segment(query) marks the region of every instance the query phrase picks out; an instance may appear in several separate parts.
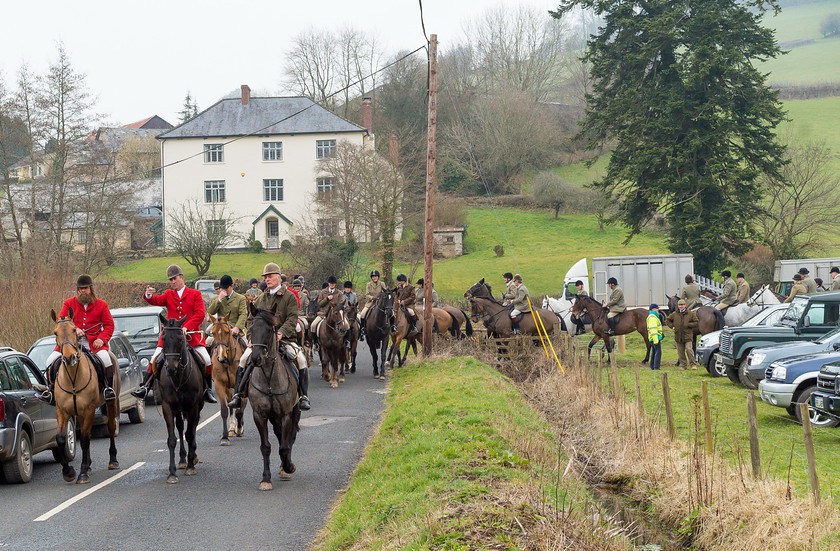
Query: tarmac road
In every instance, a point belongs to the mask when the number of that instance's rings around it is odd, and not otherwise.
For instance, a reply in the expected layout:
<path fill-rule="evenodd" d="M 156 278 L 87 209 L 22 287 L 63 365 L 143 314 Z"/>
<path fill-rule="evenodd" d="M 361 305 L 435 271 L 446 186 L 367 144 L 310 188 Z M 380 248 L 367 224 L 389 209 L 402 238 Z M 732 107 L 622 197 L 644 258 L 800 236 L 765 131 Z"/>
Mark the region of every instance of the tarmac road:
<path fill-rule="evenodd" d="M 60 467 L 48 452 L 37 455 L 32 483 L 20 485 L 0 483 L 0 549 L 105 550 L 171 549 L 188 550 L 306 549 L 323 524 L 331 507 L 348 480 L 381 416 L 386 383 L 373 378 L 368 346 L 360 342 L 357 374 L 347 374 L 347 382 L 332 390 L 320 377 L 320 367 L 314 362 L 310 386 L 311 410 L 303 413 L 292 457 L 297 469 L 290 482 L 281 482 L 276 476 L 280 468 L 277 442 L 272 433 L 271 471 L 274 490 L 265 492 L 258 491 L 262 470 L 262 458 L 250 408 L 245 412 L 245 436 L 231 439 L 230 447 L 218 446 L 222 428 L 217 405 L 205 404 L 201 422 L 210 421 L 197 432 L 198 475 L 186 476 L 179 470 L 179 484 L 165 484 L 169 461 L 166 428 L 159 407 L 147 406 L 145 424 L 131 425 L 123 415 L 117 443 L 121 471 L 107 471 L 107 439 L 94 439 L 90 447 L 93 461 L 90 485 L 78 485 L 62 481 Z M 77 470 L 82 454 L 79 448 L 74 464 Z"/>

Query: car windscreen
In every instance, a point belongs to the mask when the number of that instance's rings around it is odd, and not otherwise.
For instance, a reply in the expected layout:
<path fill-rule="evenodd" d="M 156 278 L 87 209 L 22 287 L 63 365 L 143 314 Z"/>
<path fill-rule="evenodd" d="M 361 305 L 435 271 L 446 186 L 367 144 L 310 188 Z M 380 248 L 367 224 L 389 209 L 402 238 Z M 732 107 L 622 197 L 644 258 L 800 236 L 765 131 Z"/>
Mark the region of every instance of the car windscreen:
<path fill-rule="evenodd" d="M 160 333 L 160 320 L 159 316 L 152 314 L 148 315 L 126 316 L 119 316 L 114 318 L 116 330 L 121 332 L 131 341 L 138 338 L 148 340 Z"/>
<path fill-rule="evenodd" d="M 56 343 L 54 339 L 48 339 L 35 344 L 27 354 L 39 368 L 43 371 L 47 368 L 46 363 L 47 358 L 52 352 L 55 349 Z"/>
<path fill-rule="evenodd" d="M 804 312 L 808 304 L 808 298 L 803 298 L 795 297 L 788 309 L 782 318 L 782 320 L 792 321 L 795 322 L 799 320 Z"/>

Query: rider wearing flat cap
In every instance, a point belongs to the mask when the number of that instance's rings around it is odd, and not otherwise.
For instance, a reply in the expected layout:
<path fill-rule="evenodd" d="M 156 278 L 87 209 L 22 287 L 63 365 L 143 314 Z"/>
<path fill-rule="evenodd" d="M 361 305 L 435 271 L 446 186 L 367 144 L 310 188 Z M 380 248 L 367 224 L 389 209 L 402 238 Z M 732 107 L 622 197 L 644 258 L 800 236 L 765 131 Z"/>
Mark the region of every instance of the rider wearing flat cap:
<path fill-rule="evenodd" d="M 105 375 L 97 370 L 100 381 L 100 386 L 106 401 L 116 400 L 116 394 L 112 387 L 115 368 L 112 361 L 108 344 L 114 332 L 114 322 L 107 302 L 96 297 L 93 287 L 93 279 L 88 275 L 80 275 L 77 280 L 77 295 L 65 300 L 58 317 L 71 317 L 76 328 L 77 338 L 87 337 L 83 342 L 101 362 Z M 61 355 L 60 349 L 57 345 L 54 350 L 47 359 L 49 388 L 40 395 L 40 399 L 54 404 L 53 392 Z"/>
<path fill-rule="evenodd" d="M 809 270 L 804 267 L 799 268 L 799 273 L 802 277 L 802 283 L 805 287 L 808 294 L 818 293 L 816 282 L 809 276 Z"/>

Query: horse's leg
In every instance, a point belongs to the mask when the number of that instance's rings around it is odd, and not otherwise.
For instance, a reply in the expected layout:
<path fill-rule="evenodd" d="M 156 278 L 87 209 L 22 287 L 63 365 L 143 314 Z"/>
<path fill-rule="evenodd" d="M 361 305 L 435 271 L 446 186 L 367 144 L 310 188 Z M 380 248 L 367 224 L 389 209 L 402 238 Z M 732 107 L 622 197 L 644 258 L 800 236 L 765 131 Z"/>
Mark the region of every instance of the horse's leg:
<path fill-rule="evenodd" d="M 109 452 L 109 457 L 108 470 L 117 470 L 120 468 L 117 456 L 117 450 L 115 442 L 120 415 L 119 402 L 119 393 L 114 401 L 106 402 L 107 424 L 110 439 Z"/>
<path fill-rule="evenodd" d="M 296 468 L 291 459 L 291 446 L 289 436 L 290 428 L 292 424 L 291 419 L 291 415 L 283 415 L 273 423 L 274 432 L 279 444 L 279 454 L 281 462 L 281 470 L 278 472 L 280 480 L 286 481 L 291 480 L 291 475 L 295 472 Z"/>
<path fill-rule="evenodd" d="M 345 383 L 345 369 L 347 365 L 347 361 L 349 353 L 343 342 L 341 348 L 338 354 L 340 361 L 337 366 L 338 372 L 338 383 Z"/>
<path fill-rule="evenodd" d="M 184 437 L 184 417 L 182 411 L 177 411 L 175 417 L 175 421 L 178 432 L 180 445 L 179 452 L 179 458 L 178 469 L 186 469 L 186 454 L 187 456 Z"/>
<path fill-rule="evenodd" d="M 80 434 L 80 442 L 83 454 L 79 472 L 76 482 L 78 484 L 90 483 L 91 461 L 90 449 L 91 433 L 96 407 L 91 404 L 81 412 L 81 416 L 82 420 Z"/>
<path fill-rule="evenodd" d="M 168 402 L 164 402 L 162 408 L 168 434 L 167 443 L 169 450 L 170 459 L 169 472 L 166 482 L 170 484 L 178 483 L 178 479 L 175 461 L 175 449 L 177 442 L 175 430 L 174 414 Z"/>
<path fill-rule="evenodd" d="M 393 358 L 396 350 L 397 355 L 399 358 L 399 345 L 401 341 L 401 337 L 397 336 L 391 338 L 391 344 L 388 353 L 388 358 L 385 364 L 386 367 L 391 367 L 393 364 Z"/>
<path fill-rule="evenodd" d="M 646 345 L 646 352 L 644 360 L 640 363 L 645 364 L 649 362 L 652 349 L 652 347 L 647 334 L 646 327 L 644 334 L 641 330 L 637 330 L 642 336 Z"/>
<path fill-rule="evenodd" d="M 596 343 L 601 337 L 599 334 L 595 333 L 594 337 L 593 337 L 588 345 L 587 355 L 587 359 L 592 356 L 591 355 L 591 351 Z M 607 338 L 604 338 L 605 346 L 609 346 L 607 344 Z"/>
<path fill-rule="evenodd" d="M 357 354 L 358 340 L 354 340 L 356 341 L 351 342 L 350 357 L 350 373 L 356 373 L 356 358 Z"/>
<path fill-rule="evenodd" d="M 184 475 L 191 476 L 197 473 L 195 466 L 197 461 L 197 448 L 196 435 L 197 427 L 200 421 L 200 406 L 196 405 L 188 411 L 186 431 L 186 438 L 189 448 L 186 467 L 184 471 Z"/>
<path fill-rule="evenodd" d="M 378 378 L 379 370 L 379 359 L 378 350 L 379 342 L 371 342 L 370 336 L 368 336 L 368 344 L 370 351 L 372 359 L 373 367 L 373 376 Z"/>
<path fill-rule="evenodd" d="M 247 404 L 247 398 L 244 398 L 242 407 L 236 410 L 235 414 L 236 420 L 236 428 L 235 435 L 238 437 L 242 437 L 244 434 L 244 415 L 245 407 Z"/>
<path fill-rule="evenodd" d="M 227 401 L 227 386 L 220 380 L 216 381 L 214 376 L 214 382 L 219 399 L 222 427 L 222 431 L 219 446 L 229 446 L 230 444 L 229 436 L 233 436 L 235 434 L 232 424 L 233 419 L 231 419 L 229 424 L 229 409 L 226 403 Z"/>
<path fill-rule="evenodd" d="M 64 453 L 67 438 L 66 429 L 69 417 L 61 408 L 57 408 L 56 413 L 58 428 L 56 439 L 57 449 L 62 450 L 60 458 L 60 462 L 62 466 L 62 476 L 66 482 L 72 482 L 76 476 L 75 470 Z"/>
<path fill-rule="evenodd" d="M 340 366 L 340 354 L 341 354 L 340 350 L 338 352 L 332 351 L 328 354 L 329 370 L 329 381 L 331 388 L 337 388 L 339 380 L 338 375 L 339 370 Z M 343 343 L 340 345 L 343 346 Z"/>
<path fill-rule="evenodd" d="M 259 490 L 272 490 L 270 467 L 270 457 L 271 445 L 268 437 L 267 418 L 258 413 L 254 408 L 252 403 L 253 418 L 260 437 L 260 450 L 262 454 L 264 464 L 262 481 L 259 486 Z"/>

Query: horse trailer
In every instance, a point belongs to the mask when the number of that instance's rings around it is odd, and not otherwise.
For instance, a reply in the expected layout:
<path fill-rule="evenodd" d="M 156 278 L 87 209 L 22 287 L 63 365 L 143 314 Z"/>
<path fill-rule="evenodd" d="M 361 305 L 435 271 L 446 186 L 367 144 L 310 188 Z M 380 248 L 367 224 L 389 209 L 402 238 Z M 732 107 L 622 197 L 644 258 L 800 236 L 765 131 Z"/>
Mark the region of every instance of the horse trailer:
<path fill-rule="evenodd" d="M 793 275 L 798 273 L 799 269 L 805 266 L 809 271 L 809 277 L 814 278 L 821 278 L 823 281 L 823 285 L 827 288 L 831 285 L 832 279 L 830 275 L 830 268 L 836 266 L 840 267 L 840 258 L 814 258 L 810 259 L 800 259 L 776 260 L 774 268 L 774 276 L 773 281 L 777 284 L 776 288 L 776 292 L 783 295 L 788 295 L 793 284 Z"/>

